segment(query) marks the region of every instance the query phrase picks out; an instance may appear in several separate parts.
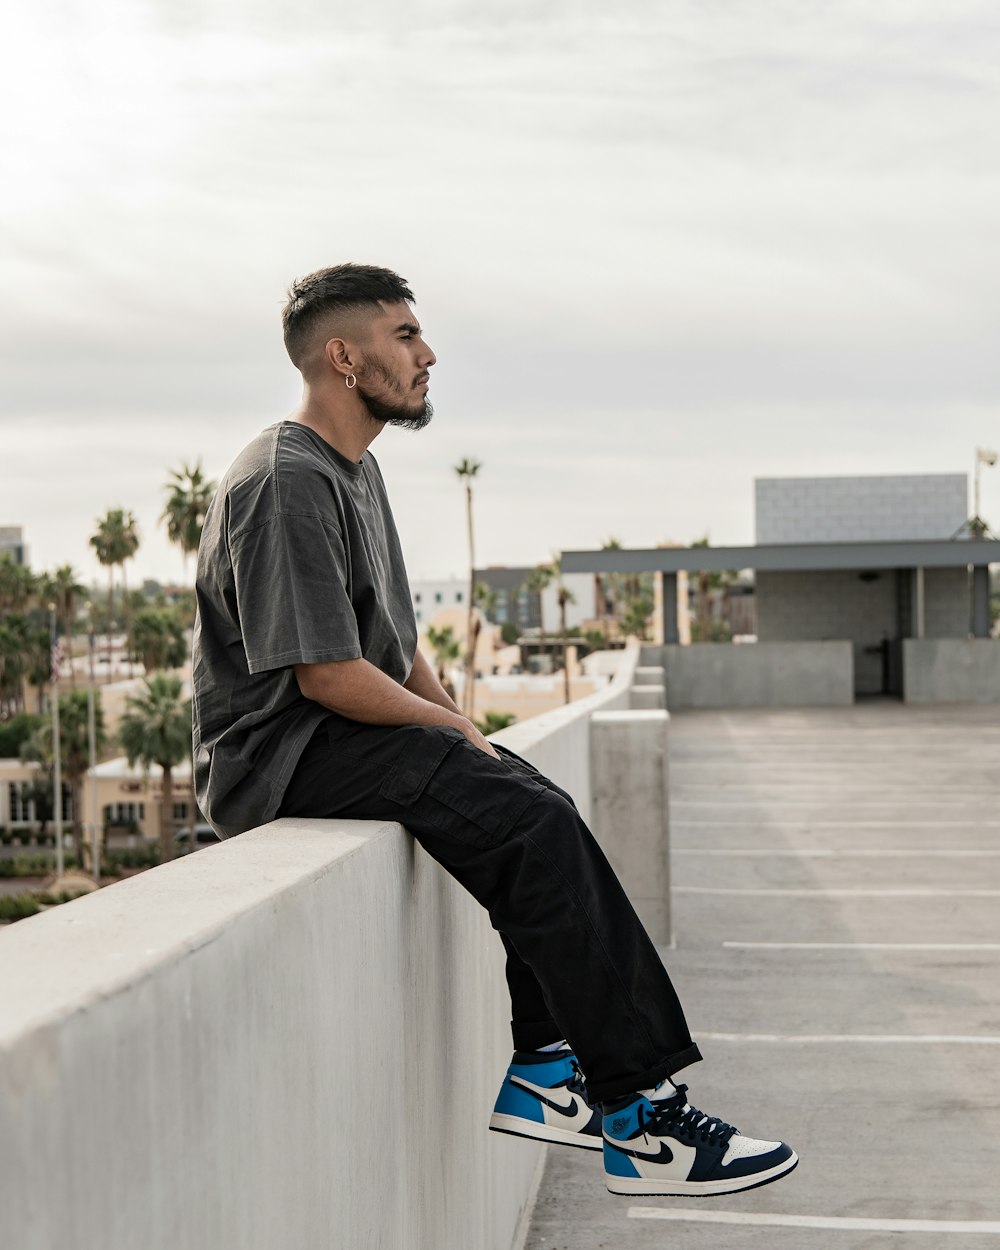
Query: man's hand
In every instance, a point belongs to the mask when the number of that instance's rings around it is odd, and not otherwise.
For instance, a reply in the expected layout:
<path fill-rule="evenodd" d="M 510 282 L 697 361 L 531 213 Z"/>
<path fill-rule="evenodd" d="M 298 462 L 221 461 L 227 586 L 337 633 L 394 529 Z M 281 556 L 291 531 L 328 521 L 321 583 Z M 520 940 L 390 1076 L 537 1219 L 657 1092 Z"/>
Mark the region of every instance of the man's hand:
<path fill-rule="evenodd" d="M 471 743 L 494 758 L 500 758 L 496 751 L 471 720 L 462 717 L 463 724 L 456 725 Z"/>

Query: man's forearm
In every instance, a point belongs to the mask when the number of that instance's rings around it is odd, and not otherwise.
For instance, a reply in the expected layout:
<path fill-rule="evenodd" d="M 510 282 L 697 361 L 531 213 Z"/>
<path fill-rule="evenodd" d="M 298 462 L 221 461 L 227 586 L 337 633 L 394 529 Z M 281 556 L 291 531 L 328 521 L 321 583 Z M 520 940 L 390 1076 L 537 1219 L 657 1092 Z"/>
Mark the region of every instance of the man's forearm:
<path fill-rule="evenodd" d="M 297 664 L 294 668 L 299 687 L 304 696 L 345 717 L 362 723 L 387 726 L 404 725 L 441 725 L 455 727 L 476 747 L 495 758 L 498 754 L 471 721 L 459 712 L 424 697 L 398 683 L 366 660 L 355 659 L 317 664 Z"/>
<path fill-rule="evenodd" d="M 462 716 L 461 710 L 444 689 L 429 661 L 418 648 L 415 654 L 410 674 L 405 683 L 405 688 L 418 696 Z"/>
<path fill-rule="evenodd" d="M 458 722 L 464 719 L 456 708 L 447 708 L 398 683 L 364 659 L 358 659 L 321 664 L 296 665 L 295 670 L 300 689 L 305 696 L 348 718 L 364 723 L 386 725 L 419 724 L 438 724 L 459 727 Z"/>

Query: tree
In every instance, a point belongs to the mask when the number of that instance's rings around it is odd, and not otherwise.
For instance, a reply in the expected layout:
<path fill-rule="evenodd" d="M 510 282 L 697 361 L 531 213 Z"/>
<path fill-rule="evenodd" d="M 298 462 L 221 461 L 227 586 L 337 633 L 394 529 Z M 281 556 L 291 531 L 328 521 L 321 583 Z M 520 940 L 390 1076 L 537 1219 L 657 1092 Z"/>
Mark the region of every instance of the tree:
<path fill-rule="evenodd" d="M 447 665 L 460 657 L 461 647 L 451 626 L 445 626 L 440 631 L 431 626 L 427 629 L 427 639 L 434 652 L 438 678 L 449 697 L 455 699 L 455 690 L 453 684 L 447 674 Z"/>
<path fill-rule="evenodd" d="M 108 630 L 107 645 L 109 673 L 110 678 L 112 660 L 111 623 L 113 616 L 113 569 L 120 564 L 122 572 L 124 621 L 129 655 L 131 651 L 131 617 L 129 609 L 125 564 L 135 553 L 139 545 L 137 525 L 134 515 L 121 509 L 111 509 L 97 522 L 97 530 L 89 541 L 102 565 L 108 568 L 109 576 L 108 609 Z"/>
<path fill-rule="evenodd" d="M 455 471 L 460 481 L 464 482 L 466 494 L 468 539 L 469 551 L 469 587 L 467 621 L 465 676 L 463 698 L 465 714 L 471 719 L 474 713 L 475 691 L 475 638 L 473 630 L 473 623 L 476 588 L 472 482 L 483 465 L 479 462 L 466 456 L 455 467 Z"/>
<path fill-rule="evenodd" d="M 605 604 L 604 586 L 607 585 L 610 595 L 612 607 L 612 618 L 616 624 L 616 628 L 621 629 L 621 581 L 620 574 L 612 572 L 603 576 L 600 591 L 600 604 L 602 621 L 604 620 Z M 622 550 L 621 540 L 613 536 L 609 536 L 602 544 L 601 550 Z M 605 645 L 609 640 L 609 634 L 605 623 Z"/>
<path fill-rule="evenodd" d="M 170 470 L 171 480 L 164 486 L 169 496 L 160 520 L 165 523 L 169 540 L 180 547 L 184 566 L 184 580 L 186 584 L 189 557 L 197 552 L 208 508 L 218 484 L 203 477 L 200 460 L 193 468 L 183 463 L 180 470 Z"/>
<path fill-rule="evenodd" d="M 729 571 L 716 571 L 708 572 L 701 570 L 697 577 L 697 595 L 695 640 L 699 642 L 718 641 L 721 635 L 725 637 L 725 631 L 714 627 L 712 609 L 712 592 L 721 590 L 730 585 L 735 579 L 735 575 Z M 710 547 L 709 535 L 691 543 L 692 547 L 706 548 Z"/>
<path fill-rule="evenodd" d="M 119 739 L 126 753 L 130 765 L 140 762 L 145 771 L 155 763 L 162 769 L 162 790 L 160 828 L 160 863 L 168 863 L 173 857 L 174 848 L 173 825 L 173 769 L 191 755 L 192 716 L 190 700 L 182 699 L 182 683 L 178 677 L 156 673 L 146 679 L 144 692 L 127 700 L 126 711 L 119 728 Z"/>
<path fill-rule="evenodd" d="M 562 578 L 561 569 L 558 561 L 554 561 L 552 566 L 554 575 L 558 580 L 557 589 L 557 599 L 560 615 L 560 630 L 562 639 L 564 686 L 564 702 L 568 704 L 571 700 L 568 657 L 568 631 L 566 617 L 566 609 L 568 604 L 576 602 L 575 595 L 566 587 Z"/>
<path fill-rule="evenodd" d="M 88 723 L 88 700 L 86 691 L 71 691 L 59 697 L 59 734 L 62 775 L 70 789 L 72 814 L 72 829 L 77 865 L 83 865 L 83 809 L 82 796 L 83 780 L 90 766 Z M 45 719 L 22 748 L 21 759 L 37 761 L 47 773 L 51 794 L 54 762 L 52 723 Z M 103 714 L 99 696 L 95 690 L 95 749 L 99 756 L 106 741 Z"/>
<path fill-rule="evenodd" d="M 24 613 L 37 593 L 38 579 L 28 566 L 16 563 L 10 552 L 5 552 L 0 555 L 0 617 L 13 613 Z"/>
<path fill-rule="evenodd" d="M 524 583 L 525 590 L 530 594 L 536 595 L 537 599 L 540 625 L 541 643 L 542 654 L 547 654 L 546 635 L 544 625 L 543 592 L 552 582 L 555 573 L 551 566 L 542 564 L 530 571 Z"/>
<path fill-rule="evenodd" d="M 484 737 L 508 727 L 516 722 L 517 717 L 513 714 L 487 710 L 484 714 L 483 719 L 475 722 L 477 727 Z"/>
<path fill-rule="evenodd" d="M 187 643 L 183 626 L 179 613 L 173 608 L 151 608 L 147 607 L 138 612 L 134 620 L 134 635 L 136 651 L 147 673 L 157 670 L 178 668 L 185 663 L 188 655 Z"/>

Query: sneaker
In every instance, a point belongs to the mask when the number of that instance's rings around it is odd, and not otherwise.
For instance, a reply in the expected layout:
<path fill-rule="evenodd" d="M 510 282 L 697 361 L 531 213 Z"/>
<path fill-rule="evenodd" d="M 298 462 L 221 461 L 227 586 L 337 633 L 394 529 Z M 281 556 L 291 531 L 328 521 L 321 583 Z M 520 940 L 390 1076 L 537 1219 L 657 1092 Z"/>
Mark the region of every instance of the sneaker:
<path fill-rule="evenodd" d="M 652 1099 L 639 1093 L 604 1105 L 603 1142 L 607 1189 L 612 1193 L 629 1195 L 694 1196 L 727 1194 L 767 1184 L 791 1172 L 799 1159 L 785 1143 L 743 1137 L 735 1127 L 703 1113 L 686 1102 L 686 1085 L 674 1087 L 669 1081 L 658 1086 Z"/>
<path fill-rule="evenodd" d="M 594 1150 L 602 1149 L 601 1110 L 588 1102 L 582 1073 L 573 1051 L 568 1046 L 553 1052 L 516 1051 L 503 1081 L 489 1125 L 491 1130 L 558 1144 L 563 1144 Z"/>

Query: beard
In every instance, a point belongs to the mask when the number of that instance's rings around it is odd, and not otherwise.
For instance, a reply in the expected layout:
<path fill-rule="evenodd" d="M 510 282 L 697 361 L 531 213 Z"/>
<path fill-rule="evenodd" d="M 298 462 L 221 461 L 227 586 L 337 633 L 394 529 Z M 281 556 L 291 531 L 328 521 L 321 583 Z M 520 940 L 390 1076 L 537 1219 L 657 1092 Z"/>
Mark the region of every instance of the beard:
<path fill-rule="evenodd" d="M 389 424 L 403 429 L 420 430 L 428 425 L 433 415 L 433 406 L 426 396 L 415 396 L 409 403 L 405 402 L 404 393 L 396 377 L 377 357 L 369 356 L 363 368 L 357 373 L 357 392 L 364 402 L 373 421 L 382 426 Z M 383 384 L 383 393 L 379 395 L 373 394 L 369 384 L 376 379 Z"/>

